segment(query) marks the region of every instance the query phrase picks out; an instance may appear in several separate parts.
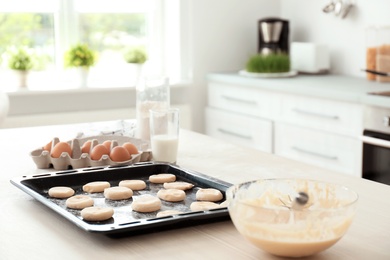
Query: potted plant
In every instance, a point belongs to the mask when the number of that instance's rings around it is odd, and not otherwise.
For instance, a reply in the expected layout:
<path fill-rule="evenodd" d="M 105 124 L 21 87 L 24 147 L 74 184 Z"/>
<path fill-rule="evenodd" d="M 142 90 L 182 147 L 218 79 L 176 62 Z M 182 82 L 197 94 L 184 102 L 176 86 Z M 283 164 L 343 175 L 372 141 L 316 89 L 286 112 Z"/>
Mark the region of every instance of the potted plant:
<path fill-rule="evenodd" d="M 28 73 L 33 67 L 33 56 L 30 50 L 29 50 L 25 47 L 21 47 L 17 48 L 13 48 L 8 50 L 8 67 L 16 72 L 19 78 L 19 86 L 24 88 L 27 87 L 27 81 Z"/>
<path fill-rule="evenodd" d="M 246 67 L 246 71 L 248 72 L 259 73 L 280 73 L 289 72 L 290 70 L 290 59 L 288 54 L 278 53 L 280 54 L 269 54 L 265 55 L 259 54 L 253 55 L 247 62 Z"/>
<path fill-rule="evenodd" d="M 134 80 L 131 84 L 131 85 L 135 85 L 137 84 L 141 74 L 142 74 L 142 69 L 143 65 L 147 60 L 148 59 L 147 54 L 144 48 L 139 46 L 135 46 L 137 47 L 132 47 L 127 50 L 124 54 L 124 58 L 126 62 L 130 65 L 130 70 L 132 79 Z"/>
<path fill-rule="evenodd" d="M 81 43 L 73 46 L 66 52 L 64 57 L 65 67 L 75 68 L 79 71 L 80 79 L 80 86 L 83 87 L 87 86 L 88 75 L 89 73 L 89 68 L 96 64 L 97 56 L 95 52 L 89 48 L 88 44 L 81 44 Z"/>

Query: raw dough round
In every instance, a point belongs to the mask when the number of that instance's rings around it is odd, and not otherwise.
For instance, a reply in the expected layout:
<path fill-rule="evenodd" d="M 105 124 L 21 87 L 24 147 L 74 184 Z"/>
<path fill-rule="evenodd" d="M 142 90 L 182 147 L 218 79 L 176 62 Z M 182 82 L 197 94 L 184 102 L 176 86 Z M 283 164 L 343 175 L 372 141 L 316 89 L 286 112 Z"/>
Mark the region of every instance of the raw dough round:
<path fill-rule="evenodd" d="M 163 217 L 167 216 L 180 214 L 183 213 L 183 212 L 175 210 L 164 210 L 166 211 L 161 211 L 157 213 L 156 217 Z"/>
<path fill-rule="evenodd" d="M 88 207 L 81 210 L 81 215 L 84 220 L 91 221 L 103 221 L 109 219 L 113 216 L 114 212 L 115 211 L 111 208 L 107 207 Z"/>
<path fill-rule="evenodd" d="M 190 209 L 193 211 L 203 211 L 218 208 L 220 207 L 220 205 L 216 203 L 207 201 L 203 201 L 199 202 L 199 201 L 197 202 L 192 202 L 190 206 Z"/>
<path fill-rule="evenodd" d="M 174 174 L 166 173 L 160 173 L 162 174 L 158 174 L 149 176 L 149 181 L 153 183 L 161 184 L 167 182 L 174 182 L 176 180 L 176 176 Z"/>
<path fill-rule="evenodd" d="M 136 198 L 134 202 L 133 202 L 131 206 L 134 212 L 135 211 L 143 213 L 153 212 L 159 210 L 161 207 L 161 200 L 158 198 L 148 194 L 141 196 Z"/>
<path fill-rule="evenodd" d="M 164 188 L 167 189 L 172 189 L 187 190 L 192 188 L 195 186 L 192 184 L 187 182 L 183 182 L 177 181 L 179 182 L 168 182 L 163 184 Z"/>
<path fill-rule="evenodd" d="M 76 195 L 72 197 L 71 197 L 66 200 L 66 206 L 73 209 L 81 209 L 95 205 L 93 199 L 86 195 Z"/>
<path fill-rule="evenodd" d="M 106 188 L 104 191 L 104 195 L 106 199 L 115 200 L 119 200 L 128 199 L 132 197 L 133 196 L 133 192 L 130 188 L 117 186 L 115 187 Z"/>
<path fill-rule="evenodd" d="M 220 207 L 228 207 L 229 203 L 226 199 L 224 202 L 220 203 Z"/>
<path fill-rule="evenodd" d="M 90 193 L 97 193 L 105 191 L 103 190 L 110 187 L 110 183 L 106 181 L 93 181 L 95 182 L 90 182 L 84 185 L 83 187 L 83 191 Z"/>
<path fill-rule="evenodd" d="M 157 192 L 157 196 L 161 199 L 166 201 L 173 202 L 183 201 L 185 199 L 186 195 L 184 191 L 183 190 L 175 189 L 162 189 Z"/>
<path fill-rule="evenodd" d="M 68 198 L 74 195 L 75 191 L 72 188 L 64 186 L 57 186 L 49 189 L 48 193 L 50 197 L 56 198 L 60 198 L 60 199 L 64 198 Z"/>
<path fill-rule="evenodd" d="M 199 189 L 196 194 L 196 199 L 200 201 L 210 201 L 215 202 L 220 200 L 223 199 L 223 195 L 222 195 L 221 191 L 218 190 L 213 188 L 208 188 L 204 189 Z"/>
<path fill-rule="evenodd" d="M 120 180 L 119 186 L 124 187 L 126 187 L 132 189 L 134 191 L 142 190 L 146 188 L 146 183 L 144 181 L 140 180 L 122 180 L 121 182 Z"/>

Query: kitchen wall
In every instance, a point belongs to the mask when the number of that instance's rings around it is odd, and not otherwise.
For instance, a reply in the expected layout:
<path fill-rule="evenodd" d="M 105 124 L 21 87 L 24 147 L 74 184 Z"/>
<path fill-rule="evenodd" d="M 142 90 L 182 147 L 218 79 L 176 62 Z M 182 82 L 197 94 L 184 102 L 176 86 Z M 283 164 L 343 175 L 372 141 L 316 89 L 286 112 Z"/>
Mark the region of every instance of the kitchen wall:
<path fill-rule="evenodd" d="M 360 77 L 366 77 L 360 69 L 365 68 L 365 54 L 366 42 L 365 27 L 372 25 L 385 25 L 390 26 L 390 17 L 389 13 L 390 7 L 390 1 L 386 0 L 351 0 L 355 5 L 345 19 L 341 19 L 333 14 L 326 14 L 322 12 L 322 8 L 332 1 L 330 0 L 281 0 L 281 16 L 286 19 L 290 20 L 290 35 L 291 41 L 296 41 L 320 43 L 328 45 L 330 51 L 331 67 L 332 72 L 338 74 L 342 74 Z"/>
<path fill-rule="evenodd" d="M 279 0 L 244 0 L 189 0 L 188 12 L 190 17 L 189 30 L 191 32 L 190 39 L 191 58 L 193 82 L 189 95 L 192 108 L 192 122 L 193 130 L 200 132 L 204 132 L 204 109 L 207 104 L 207 84 L 206 77 L 209 72 L 236 71 L 242 69 L 250 55 L 256 52 L 258 43 L 257 36 L 257 21 L 262 17 L 279 15 L 280 9 Z"/>
<path fill-rule="evenodd" d="M 193 114 L 193 129 L 200 132 L 204 132 L 204 108 L 207 103 L 207 88 L 206 75 L 210 72 L 235 71 L 243 68 L 250 54 L 257 50 L 257 20 L 269 16 L 277 16 L 290 20 L 290 41 L 314 42 L 328 45 L 331 59 L 331 73 L 365 78 L 365 74 L 361 70 L 365 65 L 365 50 L 366 46 L 365 27 L 372 25 L 390 25 L 390 0 L 350 0 L 355 4 L 346 19 L 341 19 L 331 14 L 322 13 L 322 8 L 332 0 L 279 0 L 275 1 L 257 0 L 215 0 L 211 1 L 203 0 L 189 0 L 191 8 L 190 7 L 192 37 L 191 41 L 194 84 L 190 96 Z"/>

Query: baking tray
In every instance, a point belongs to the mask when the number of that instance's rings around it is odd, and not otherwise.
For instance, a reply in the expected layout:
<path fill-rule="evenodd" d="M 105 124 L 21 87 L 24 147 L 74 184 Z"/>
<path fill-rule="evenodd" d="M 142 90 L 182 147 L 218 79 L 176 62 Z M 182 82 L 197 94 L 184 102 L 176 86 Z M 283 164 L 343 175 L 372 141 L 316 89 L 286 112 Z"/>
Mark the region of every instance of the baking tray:
<path fill-rule="evenodd" d="M 199 188 L 214 188 L 220 190 L 224 197 L 218 204 L 226 200 L 225 193 L 227 189 L 231 184 L 197 172 L 184 169 L 176 165 L 161 163 L 146 162 L 123 166 L 111 166 L 95 168 L 85 168 L 66 171 L 60 171 L 12 179 L 11 183 L 76 225 L 85 231 L 103 234 L 111 236 L 124 235 L 129 235 L 161 230 L 225 220 L 230 218 L 226 207 L 203 211 L 191 211 L 190 204 L 196 200 L 196 193 Z M 114 215 L 111 219 L 100 222 L 89 222 L 82 219 L 80 211 L 67 208 L 65 204 L 66 199 L 57 199 L 49 197 L 48 190 L 53 186 L 69 186 L 75 190 L 75 195 L 86 194 L 82 189 L 83 184 L 94 181 L 108 181 L 112 186 L 117 186 L 122 179 L 140 179 L 146 181 L 147 189 L 140 191 L 134 191 L 133 197 L 145 194 L 157 195 L 158 190 L 163 189 L 163 184 L 151 184 L 148 179 L 151 174 L 170 173 L 176 175 L 178 181 L 185 181 L 194 184 L 193 188 L 186 191 L 186 199 L 182 202 L 169 202 L 162 200 L 161 210 L 175 209 L 185 213 L 157 218 L 157 212 L 147 213 L 140 213 L 130 210 L 133 199 L 114 201 L 105 199 L 103 193 L 87 194 L 94 199 L 94 206 L 108 206 L 114 208 Z"/>

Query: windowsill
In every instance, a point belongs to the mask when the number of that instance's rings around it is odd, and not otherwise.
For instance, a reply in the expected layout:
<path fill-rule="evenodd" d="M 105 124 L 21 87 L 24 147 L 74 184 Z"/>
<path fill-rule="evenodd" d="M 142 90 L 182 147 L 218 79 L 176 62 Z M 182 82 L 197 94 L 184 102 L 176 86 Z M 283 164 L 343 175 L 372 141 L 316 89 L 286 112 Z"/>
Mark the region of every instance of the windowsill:
<path fill-rule="evenodd" d="M 9 95 L 10 105 L 9 116 L 32 114 L 47 113 L 78 111 L 101 110 L 124 108 L 130 108 L 135 107 L 136 100 L 135 93 L 135 87 L 125 86 L 106 87 L 97 86 L 93 87 L 86 87 L 82 88 L 78 87 L 64 89 L 47 90 L 47 88 L 41 88 L 33 87 L 24 89 L 16 88 L 5 92 Z M 189 82 L 182 82 L 171 85 L 171 104 L 186 104 L 188 100 L 186 92 L 192 84 Z"/>

